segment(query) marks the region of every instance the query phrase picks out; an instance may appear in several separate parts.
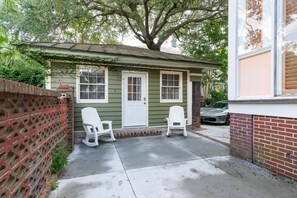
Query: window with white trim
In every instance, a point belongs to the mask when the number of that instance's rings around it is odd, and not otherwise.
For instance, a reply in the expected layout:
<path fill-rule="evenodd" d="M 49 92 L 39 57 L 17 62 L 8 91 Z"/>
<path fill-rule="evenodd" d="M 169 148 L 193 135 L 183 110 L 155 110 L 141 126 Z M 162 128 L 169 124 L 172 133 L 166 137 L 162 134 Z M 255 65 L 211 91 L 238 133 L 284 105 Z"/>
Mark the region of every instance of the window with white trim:
<path fill-rule="evenodd" d="M 161 71 L 160 76 L 160 86 L 161 84 L 160 92 L 161 90 L 160 97 L 161 97 L 160 101 L 163 102 L 182 102 L 182 72 L 169 72 Z"/>
<path fill-rule="evenodd" d="M 278 21 L 278 32 L 277 43 L 278 41 L 277 50 L 277 59 L 278 73 L 283 75 L 278 76 L 280 82 L 278 84 L 278 91 L 277 95 L 292 95 L 296 96 L 297 92 L 297 0 L 283 0 L 276 2 L 279 4 L 277 5 L 278 11 L 277 15 Z"/>
<path fill-rule="evenodd" d="M 103 69 L 98 67 L 81 67 L 80 65 L 79 71 L 77 96 L 78 98 L 78 102 L 83 103 L 101 103 L 107 102 L 107 69 Z"/>
<path fill-rule="evenodd" d="M 238 55 L 242 55 L 253 51 L 260 50 L 264 48 L 271 47 L 272 40 L 272 33 L 273 11 L 273 0 L 238 0 L 237 15 L 238 41 L 237 45 Z"/>

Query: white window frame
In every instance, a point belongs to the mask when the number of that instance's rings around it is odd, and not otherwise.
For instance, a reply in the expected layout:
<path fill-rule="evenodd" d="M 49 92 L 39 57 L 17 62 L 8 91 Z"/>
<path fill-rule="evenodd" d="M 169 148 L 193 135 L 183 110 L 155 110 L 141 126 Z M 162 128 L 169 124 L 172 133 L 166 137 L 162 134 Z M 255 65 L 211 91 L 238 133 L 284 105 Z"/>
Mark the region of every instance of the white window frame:
<path fill-rule="evenodd" d="M 78 74 L 76 78 L 76 102 L 79 103 L 108 103 L 108 69 L 106 68 L 95 66 L 82 65 L 78 65 L 77 68 L 77 74 Z M 105 76 L 105 88 L 104 99 L 80 99 L 80 69 L 83 68 L 94 68 L 102 70 L 104 70 Z"/>
<path fill-rule="evenodd" d="M 182 103 L 183 101 L 183 94 L 182 96 L 183 90 L 183 74 L 182 72 L 168 71 L 160 71 L 160 103 Z M 179 99 L 162 99 L 162 74 L 170 74 L 179 75 Z"/>
<path fill-rule="evenodd" d="M 267 9 L 266 5 L 271 5 L 272 9 L 271 22 L 271 27 L 270 29 L 262 28 L 262 38 L 261 43 L 262 41 L 262 47 L 257 49 L 250 49 L 252 50 L 244 49 L 241 53 L 239 50 L 240 43 L 239 40 L 239 30 L 241 26 L 240 27 L 239 12 L 239 2 L 243 2 L 243 1 L 239 0 L 237 0 L 236 3 L 236 11 L 235 9 L 236 15 L 236 43 L 237 41 L 236 50 L 236 55 L 237 59 L 241 59 L 249 56 L 252 55 L 260 54 L 268 49 L 272 50 L 274 39 L 274 15 L 275 15 L 274 11 L 275 5 L 275 0 L 270 0 L 272 1 L 272 5 L 264 0 L 261 2 L 263 2 L 262 13 L 263 16 L 262 27 L 264 27 L 265 21 L 267 24 L 267 19 L 265 17 L 267 13 L 265 15 L 265 11 L 270 11 L 270 9 Z M 246 18 L 246 0 L 244 0 L 245 5 L 243 8 L 245 9 L 244 18 Z M 244 29 L 244 34 L 248 33 L 246 31 L 248 30 Z M 265 35 L 269 35 L 269 39 L 266 38 Z M 244 24 L 246 27 L 246 23 L 244 20 Z M 244 35 L 244 39 L 246 36 L 248 35 Z M 246 43 L 245 39 L 243 43 Z M 270 43 L 269 41 L 270 38 Z"/>

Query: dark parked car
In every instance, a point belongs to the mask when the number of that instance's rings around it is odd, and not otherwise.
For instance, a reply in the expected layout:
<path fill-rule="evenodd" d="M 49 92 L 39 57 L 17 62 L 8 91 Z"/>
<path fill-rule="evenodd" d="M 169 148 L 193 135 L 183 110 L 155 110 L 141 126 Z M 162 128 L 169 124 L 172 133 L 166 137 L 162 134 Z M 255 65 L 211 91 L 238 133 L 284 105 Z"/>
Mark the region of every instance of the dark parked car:
<path fill-rule="evenodd" d="M 212 123 L 225 124 L 229 124 L 230 120 L 230 117 L 228 107 L 228 102 L 226 101 L 219 101 L 207 107 L 201 108 L 201 121 L 203 122 Z"/>

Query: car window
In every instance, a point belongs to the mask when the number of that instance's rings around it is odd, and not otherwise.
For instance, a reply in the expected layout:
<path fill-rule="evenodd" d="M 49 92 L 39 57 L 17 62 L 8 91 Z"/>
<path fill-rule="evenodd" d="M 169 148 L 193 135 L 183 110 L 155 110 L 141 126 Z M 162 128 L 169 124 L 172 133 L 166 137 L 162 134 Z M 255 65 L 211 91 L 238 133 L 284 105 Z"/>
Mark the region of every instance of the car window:
<path fill-rule="evenodd" d="M 211 105 L 209 106 L 212 108 L 228 108 L 228 103 L 222 102 L 218 102 L 214 103 Z"/>

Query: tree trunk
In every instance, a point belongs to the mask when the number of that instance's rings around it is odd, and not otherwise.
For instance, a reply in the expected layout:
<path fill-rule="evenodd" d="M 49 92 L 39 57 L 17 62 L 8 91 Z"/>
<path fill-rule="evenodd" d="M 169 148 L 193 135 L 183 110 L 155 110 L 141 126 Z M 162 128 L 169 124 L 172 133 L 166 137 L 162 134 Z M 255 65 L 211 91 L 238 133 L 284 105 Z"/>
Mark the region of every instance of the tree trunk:
<path fill-rule="evenodd" d="M 148 49 L 156 51 L 160 51 L 161 47 L 161 46 L 158 45 L 153 42 L 148 43 L 146 44 L 148 48 Z"/>

